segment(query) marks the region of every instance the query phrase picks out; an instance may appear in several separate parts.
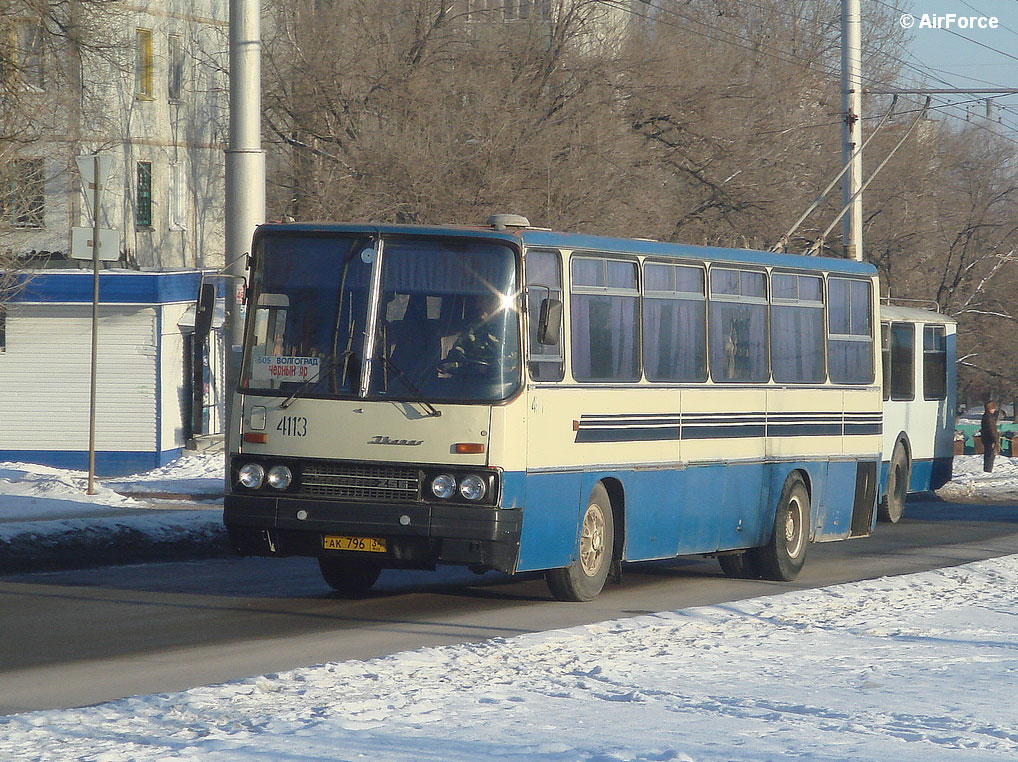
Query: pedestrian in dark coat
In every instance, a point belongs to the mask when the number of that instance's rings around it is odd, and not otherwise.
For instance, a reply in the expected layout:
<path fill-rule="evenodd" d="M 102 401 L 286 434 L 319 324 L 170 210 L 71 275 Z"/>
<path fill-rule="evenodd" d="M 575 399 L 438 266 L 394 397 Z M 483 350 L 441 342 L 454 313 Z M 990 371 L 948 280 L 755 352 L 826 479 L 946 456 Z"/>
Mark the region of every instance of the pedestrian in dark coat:
<path fill-rule="evenodd" d="M 984 413 L 981 420 L 981 426 L 979 436 L 984 448 L 984 472 L 992 472 L 995 456 L 1000 450 L 1000 436 L 997 425 L 997 405 L 992 401 L 987 401 L 984 406 Z"/>

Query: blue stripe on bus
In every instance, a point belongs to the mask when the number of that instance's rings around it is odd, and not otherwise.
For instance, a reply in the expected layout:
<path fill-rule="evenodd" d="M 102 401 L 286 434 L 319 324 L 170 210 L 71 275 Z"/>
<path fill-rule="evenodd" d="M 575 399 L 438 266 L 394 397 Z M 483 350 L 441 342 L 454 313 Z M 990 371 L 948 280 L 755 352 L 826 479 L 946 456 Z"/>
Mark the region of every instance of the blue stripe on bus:
<path fill-rule="evenodd" d="M 580 429 L 576 434 L 575 442 L 580 443 L 601 442 L 648 441 L 666 441 L 679 439 L 679 427 L 648 427 L 646 428 L 610 428 Z"/>
<path fill-rule="evenodd" d="M 608 414 L 582 415 L 577 424 L 575 443 L 664 441 L 745 438 L 770 436 L 775 437 L 805 436 L 878 435 L 882 432 L 881 414 L 873 413 L 814 412 L 810 413 L 748 413 L 728 414 L 706 413 L 660 414 Z"/>
<path fill-rule="evenodd" d="M 765 436 L 765 427 L 761 425 L 736 425 L 734 426 L 683 426 L 680 438 L 686 440 L 742 438 L 761 437 Z"/>
<path fill-rule="evenodd" d="M 866 424 L 845 423 L 845 435 L 857 435 L 878 434 L 882 434 L 882 423 Z"/>
<path fill-rule="evenodd" d="M 767 436 L 838 436 L 842 434 L 842 423 L 800 423 L 798 424 L 768 424 L 767 431 Z M 849 426 L 845 425 L 846 431 Z"/>

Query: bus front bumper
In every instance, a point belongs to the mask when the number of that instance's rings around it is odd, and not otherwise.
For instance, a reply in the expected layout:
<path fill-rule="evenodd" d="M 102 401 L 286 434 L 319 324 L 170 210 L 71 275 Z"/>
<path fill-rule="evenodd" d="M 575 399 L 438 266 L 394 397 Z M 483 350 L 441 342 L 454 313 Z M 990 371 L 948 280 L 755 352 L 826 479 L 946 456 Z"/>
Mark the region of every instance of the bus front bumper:
<path fill-rule="evenodd" d="M 242 555 L 318 557 L 346 553 L 375 558 L 384 566 L 396 568 L 433 568 L 437 563 L 458 564 L 513 573 L 517 564 L 522 524 L 521 511 L 498 508 L 426 503 L 394 504 L 371 502 L 347 502 L 302 498 L 228 494 L 224 502 L 224 520 L 233 548 Z M 325 537 L 377 538 L 385 541 L 385 553 L 326 550 Z"/>

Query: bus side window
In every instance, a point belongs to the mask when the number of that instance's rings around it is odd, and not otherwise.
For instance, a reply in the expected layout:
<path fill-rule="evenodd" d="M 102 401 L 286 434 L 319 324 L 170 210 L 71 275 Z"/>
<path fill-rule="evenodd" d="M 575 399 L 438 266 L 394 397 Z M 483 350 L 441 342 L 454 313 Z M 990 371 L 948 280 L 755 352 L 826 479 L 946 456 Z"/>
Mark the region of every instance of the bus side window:
<path fill-rule="evenodd" d="M 767 326 L 768 314 L 766 275 L 758 271 L 712 268 L 710 274 L 710 303 L 708 329 L 711 376 L 717 382 L 766 382 L 769 377 L 769 355 Z"/>
<path fill-rule="evenodd" d="M 823 319 L 822 280 L 819 276 L 774 273 L 772 277 L 771 326 L 771 356 L 773 379 L 780 383 L 821 383 L 826 380 Z"/>
<path fill-rule="evenodd" d="M 631 260 L 585 256 L 574 256 L 571 261 L 571 283 L 570 312 L 572 340 L 572 372 L 577 381 L 635 381 L 640 379 L 640 346 L 638 262 Z"/>
<path fill-rule="evenodd" d="M 946 338 L 944 327 L 927 325 L 924 329 L 923 354 L 923 396 L 925 400 L 942 400 L 947 398 Z"/>
<path fill-rule="evenodd" d="M 651 381 L 706 381 L 707 371 L 705 278 L 702 267 L 655 262 L 644 262 L 643 318 L 643 360 L 647 379 Z"/>
<path fill-rule="evenodd" d="M 915 326 L 907 323 L 892 323 L 891 328 L 891 400 L 907 401 L 913 400 L 915 396 L 914 374 L 915 368 L 914 358 L 915 350 Z"/>
<path fill-rule="evenodd" d="M 874 380 L 874 370 L 871 285 L 871 281 L 832 276 L 828 280 L 828 368 L 830 380 L 834 383 L 861 384 L 872 384 Z"/>
<path fill-rule="evenodd" d="M 544 251 L 529 251 L 526 257 L 527 307 L 529 346 L 528 368 L 532 379 L 536 381 L 560 381 L 564 376 L 564 355 L 562 341 L 561 309 L 558 312 L 558 341 L 551 344 L 540 343 L 538 335 L 542 303 L 549 299 L 561 302 L 563 298 L 560 258 L 558 252 Z M 549 334 L 555 333 L 549 329 Z"/>

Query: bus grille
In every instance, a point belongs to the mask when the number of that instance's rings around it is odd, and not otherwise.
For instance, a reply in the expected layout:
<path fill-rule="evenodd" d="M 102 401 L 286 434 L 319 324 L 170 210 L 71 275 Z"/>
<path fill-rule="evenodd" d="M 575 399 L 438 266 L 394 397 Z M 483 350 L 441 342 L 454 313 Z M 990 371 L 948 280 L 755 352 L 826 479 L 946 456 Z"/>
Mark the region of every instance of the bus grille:
<path fill-rule="evenodd" d="M 413 467 L 341 463 L 329 464 L 314 463 L 302 467 L 301 492 L 310 496 L 333 497 L 356 499 L 385 500 L 406 502 L 417 500 L 420 486 L 419 471 Z"/>

